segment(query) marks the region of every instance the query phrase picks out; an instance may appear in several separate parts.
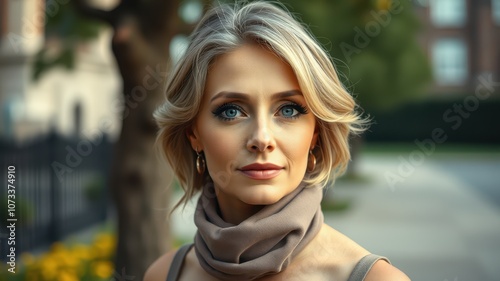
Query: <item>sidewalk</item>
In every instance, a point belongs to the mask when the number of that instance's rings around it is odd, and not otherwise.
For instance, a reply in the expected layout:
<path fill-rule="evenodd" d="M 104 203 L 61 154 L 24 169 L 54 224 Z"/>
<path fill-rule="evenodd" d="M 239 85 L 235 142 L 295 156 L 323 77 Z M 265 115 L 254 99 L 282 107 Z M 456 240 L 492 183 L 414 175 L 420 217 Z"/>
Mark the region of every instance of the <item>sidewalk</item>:
<path fill-rule="evenodd" d="M 389 172 L 397 175 L 401 162 L 397 155 L 381 156 L 368 155 L 362 157 L 360 164 L 361 173 L 369 177 L 371 182 L 367 184 L 357 184 L 340 182 L 332 189 L 328 191 L 327 196 L 352 201 L 351 206 L 346 212 L 325 214 L 325 222 L 345 234 L 372 252 L 389 257 L 392 263 L 408 274 L 412 280 L 461 281 L 475 281 L 500 280 L 500 206 L 496 206 L 475 190 L 475 186 L 460 179 L 456 172 L 463 173 L 467 171 L 455 171 L 446 165 L 447 161 L 436 157 L 429 158 L 421 165 L 416 167 L 413 174 L 405 178 L 403 183 L 399 183 L 391 189 L 384 175 Z M 500 191 L 500 157 L 496 156 L 486 161 L 489 168 L 498 172 L 482 179 L 495 185 Z M 457 161 L 471 161 L 468 173 L 474 173 L 475 161 L 481 162 L 484 166 L 484 161 L 457 158 Z"/>
<path fill-rule="evenodd" d="M 472 159 L 457 157 L 456 161 L 469 166 L 466 170 L 454 170 L 449 164 L 450 158 L 428 157 L 422 165 L 416 166 L 413 173 L 391 188 L 384 176 L 389 172 L 398 175 L 398 167 L 402 164 L 397 154 L 368 154 L 361 157 L 359 164 L 361 174 L 369 179 L 368 183 L 337 182 L 334 188 L 328 190 L 326 196 L 350 202 L 350 207 L 344 212 L 325 212 L 325 222 L 354 240 L 371 252 L 388 257 L 393 264 L 408 274 L 413 281 L 498 281 L 500 274 L 500 205 L 495 205 L 462 178 L 463 173 L 475 173 L 474 169 L 480 164 L 483 174 L 483 182 L 496 186 L 496 194 L 500 194 L 500 155 L 489 157 L 485 162 L 481 157 Z M 193 219 L 193 205 L 189 204 L 181 215 L 177 209 L 173 216 L 173 231 L 176 236 L 191 238 L 195 230 Z M 484 174 L 485 168 L 498 173 Z"/>

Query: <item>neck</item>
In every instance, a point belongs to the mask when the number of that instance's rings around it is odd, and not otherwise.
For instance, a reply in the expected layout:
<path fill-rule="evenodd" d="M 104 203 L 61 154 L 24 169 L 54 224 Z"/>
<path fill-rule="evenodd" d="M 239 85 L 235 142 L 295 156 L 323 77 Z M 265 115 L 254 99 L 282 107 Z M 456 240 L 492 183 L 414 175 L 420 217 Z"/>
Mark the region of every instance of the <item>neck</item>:
<path fill-rule="evenodd" d="M 250 217 L 255 214 L 259 211 L 265 206 L 261 205 L 251 205 L 241 202 L 232 202 L 229 200 L 224 200 L 223 198 L 217 197 L 218 205 L 221 218 L 226 222 L 235 225 L 239 224 Z"/>
<path fill-rule="evenodd" d="M 215 190 L 208 186 L 198 201 L 195 216 L 195 223 L 198 229 L 195 239 L 195 250 L 200 264 L 205 271 L 219 280 L 255 280 L 263 276 L 278 273 L 284 270 L 293 260 L 317 235 L 323 223 L 323 216 L 320 207 L 323 190 L 319 187 L 303 188 L 297 189 L 274 204 L 257 206 L 248 204 L 225 196 L 213 196 Z"/>

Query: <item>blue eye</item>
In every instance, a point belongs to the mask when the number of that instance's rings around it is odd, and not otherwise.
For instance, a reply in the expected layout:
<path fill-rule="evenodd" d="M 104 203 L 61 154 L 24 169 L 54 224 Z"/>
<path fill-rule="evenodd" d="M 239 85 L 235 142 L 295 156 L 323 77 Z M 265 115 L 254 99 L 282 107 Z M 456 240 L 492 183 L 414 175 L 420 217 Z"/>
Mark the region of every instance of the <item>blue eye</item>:
<path fill-rule="evenodd" d="M 230 121 L 242 116 L 243 114 L 243 110 L 238 105 L 232 104 L 223 104 L 216 109 L 212 112 L 216 117 L 224 121 Z"/>
<path fill-rule="evenodd" d="M 239 111 L 237 109 L 232 108 L 228 109 L 227 109 L 221 113 L 224 115 L 225 115 L 225 117 L 229 118 L 233 118 L 237 117 L 237 115 Z"/>
<path fill-rule="evenodd" d="M 285 117 L 292 117 L 298 114 L 299 112 L 294 108 L 290 106 L 284 106 L 286 107 L 282 107 L 280 111 L 281 111 L 281 114 Z"/>
<path fill-rule="evenodd" d="M 286 104 L 282 106 L 279 110 L 279 114 L 284 117 L 287 118 L 298 118 L 300 115 L 307 114 L 307 108 L 298 104 L 294 103 L 289 103 L 291 104 Z"/>

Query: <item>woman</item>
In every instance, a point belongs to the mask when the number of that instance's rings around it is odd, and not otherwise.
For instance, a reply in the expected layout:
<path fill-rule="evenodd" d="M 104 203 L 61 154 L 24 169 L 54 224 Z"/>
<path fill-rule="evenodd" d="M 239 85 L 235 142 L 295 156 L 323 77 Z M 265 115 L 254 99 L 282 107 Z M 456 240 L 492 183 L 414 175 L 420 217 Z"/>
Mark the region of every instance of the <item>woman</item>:
<path fill-rule="evenodd" d="M 240 6 L 223 5 L 210 10 L 203 18 L 193 33 L 186 52 L 172 72 L 166 86 L 166 101 L 154 114 L 160 129 L 158 140 L 185 193 L 178 205 L 184 203 L 201 191 L 195 214 L 196 234 L 194 243 L 160 257 L 148 270 L 145 277 L 146 281 L 175 280 L 410 280 L 383 258 L 374 255 L 324 223 L 320 205 L 323 187 L 345 169 L 349 159 L 348 134 L 362 131 L 363 122 L 355 112 L 355 102 L 342 86 L 327 55 L 298 22 L 282 9 L 267 3 L 255 2 Z"/>

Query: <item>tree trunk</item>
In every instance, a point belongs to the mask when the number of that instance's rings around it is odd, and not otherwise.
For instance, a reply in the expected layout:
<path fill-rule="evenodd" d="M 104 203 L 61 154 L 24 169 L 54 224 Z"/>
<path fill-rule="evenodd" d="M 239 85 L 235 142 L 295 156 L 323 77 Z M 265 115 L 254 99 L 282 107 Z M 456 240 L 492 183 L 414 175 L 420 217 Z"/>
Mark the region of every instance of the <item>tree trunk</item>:
<path fill-rule="evenodd" d="M 167 168 L 154 146 L 157 129 L 152 114 L 164 97 L 163 88 L 166 73 L 169 50 L 168 45 L 174 33 L 163 30 L 162 34 L 150 34 L 151 40 L 146 39 L 143 32 L 138 32 L 141 28 L 137 17 L 128 18 L 116 29 L 113 41 L 113 48 L 123 79 L 123 87 L 125 107 L 123 114 L 123 126 L 114 154 L 112 174 L 112 193 L 117 208 L 118 220 L 118 244 L 116 260 L 116 270 L 119 275 L 135 276 L 136 280 L 142 280 L 144 272 L 153 261 L 167 250 L 170 240 L 166 221 L 170 196 L 168 186 L 172 178 L 172 173 Z M 171 8 L 176 11 L 176 7 Z"/>
<path fill-rule="evenodd" d="M 141 280 L 146 269 L 155 259 L 167 250 L 170 240 L 168 229 L 167 218 L 170 193 L 167 187 L 172 178 L 171 173 L 159 159 L 157 153 L 153 148 L 156 130 L 152 123 L 151 110 L 157 103 L 155 97 L 160 96 L 161 90 L 147 92 L 149 98 L 137 103 L 137 107 L 129 111 L 128 116 L 124 115 L 122 132 L 115 148 L 111 180 L 112 178 L 111 188 L 118 215 L 118 245 L 116 255 L 116 270 L 119 275 L 135 276 L 137 280 Z M 130 92 L 130 88 L 124 85 L 125 92 Z"/>
<path fill-rule="evenodd" d="M 111 175 L 111 191 L 117 211 L 118 221 L 118 240 L 114 276 L 116 280 L 142 280 L 145 271 L 154 260 L 167 251 L 170 240 L 167 221 L 170 194 L 168 187 L 172 179 L 172 173 L 166 166 L 154 146 L 157 130 L 152 113 L 164 98 L 163 87 L 168 66 L 170 41 L 182 24 L 177 14 L 179 0 L 162 0 L 141 2 L 124 0 L 112 11 L 104 11 L 89 7 L 83 0 L 77 3 L 80 12 L 90 17 L 105 21 L 114 28 L 112 47 L 123 81 L 123 93 L 124 105 L 121 134 L 115 146 Z"/>

